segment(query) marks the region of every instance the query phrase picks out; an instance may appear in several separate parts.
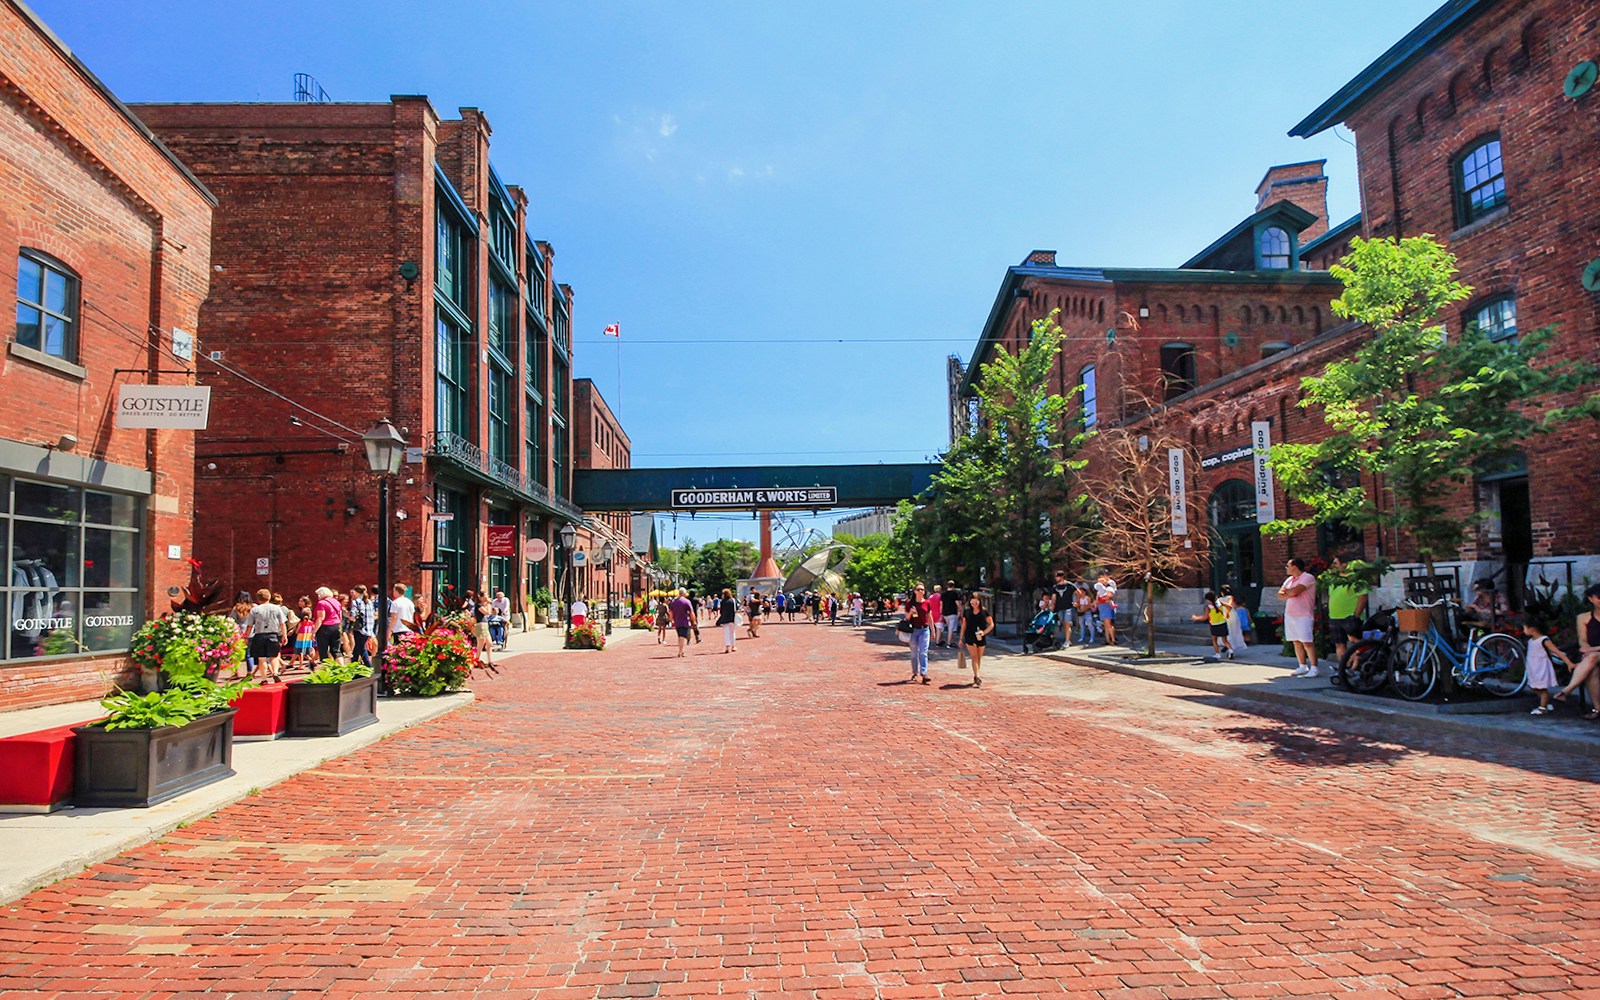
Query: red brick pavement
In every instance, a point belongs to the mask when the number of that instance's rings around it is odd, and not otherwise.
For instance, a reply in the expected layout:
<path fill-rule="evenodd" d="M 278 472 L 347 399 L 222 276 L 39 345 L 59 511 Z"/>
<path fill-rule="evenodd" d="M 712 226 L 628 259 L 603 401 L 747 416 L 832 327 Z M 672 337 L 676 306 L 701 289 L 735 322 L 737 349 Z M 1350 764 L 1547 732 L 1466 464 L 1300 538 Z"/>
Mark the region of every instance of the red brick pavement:
<path fill-rule="evenodd" d="M 763 637 L 721 656 L 713 632 L 687 661 L 648 640 L 598 654 L 516 657 L 480 689 L 475 705 L 279 785 L 146 847 L 27 897 L 0 913 L 0 991 L 31 996 L 354 995 L 378 992 L 453 997 L 955 997 L 1036 994 L 1112 997 L 1289 997 L 1600 996 L 1594 919 L 1600 912 L 1591 764 L 1533 752 L 1514 753 L 1362 723 L 1338 732 L 1304 717 L 1037 659 L 996 658 L 981 690 L 958 685 L 949 664 L 936 662 L 934 686 L 909 685 L 903 652 L 844 629 L 770 623 Z"/>

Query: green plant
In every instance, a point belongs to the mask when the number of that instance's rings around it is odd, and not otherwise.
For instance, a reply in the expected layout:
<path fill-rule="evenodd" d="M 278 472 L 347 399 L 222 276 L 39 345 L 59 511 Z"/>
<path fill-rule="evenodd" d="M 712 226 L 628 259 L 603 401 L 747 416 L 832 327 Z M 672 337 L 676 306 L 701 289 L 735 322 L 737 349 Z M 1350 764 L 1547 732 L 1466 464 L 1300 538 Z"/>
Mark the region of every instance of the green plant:
<path fill-rule="evenodd" d="M 244 643 L 235 624 L 224 616 L 185 612 L 178 612 L 145 623 L 131 639 L 130 657 L 140 669 L 163 670 L 169 678 L 190 677 L 215 677 L 221 670 L 234 668 L 244 659 Z"/>
<path fill-rule="evenodd" d="M 436 628 L 425 635 L 408 634 L 386 648 L 382 670 L 387 687 L 399 695 L 432 696 L 459 689 L 466 683 L 477 660 L 472 642 L 464 635 L 452 628 Z"/>
<path fill-rule="evenodd" d="M 339 684 L 370 676 L 374 673 L 372 667 L 357 661 L 342 663 L 335 661 L 325 662 L 319 668 L 308 675 L 301 683 L 312 684 Z"/>
<path fill-rule="evenodd" d="M 1524 598 L 1523 619 L 1543 626 L 1550 637 L 1560 644 L 1574 631 L 1577 617 L 1590 609 L 1588 603 L 1578 594 L 1554 581 L 1542 579 L 1538 583 L 1530 586 Z"/>
<path fill-rule="evenodd" d="M 142 695 L 121 690 L 101 700 L 101 705 L 108 713 L 108 717 L 93 724 L 109 730 L 124 729 L 151 729 L 167 726 L 181 726 L 212 713 L 226 709 L 252 683 L 248 680 L 225 686 L 219 685 L 203 677 L 183 677 L 174 679 L 166 690 Z"/>
<path fill-rule="evenodd" d="M 549 588 L 540 586 L 535 592 L 532 597 L 531 602 L 535 607 L 542 608 L 548 608 L 553 600 L 553 595 Z"/>
<path fill-rule="evenodd" d="M 60 655 L 72 653 L 85 648 L 77 640 L 71 628 L 60 628 L 52 631 L 46 636 L 43 645 L 43 655 Z"/>
<path fill-rule="evenodd" d="M 572 627 L 567 637 L 565 644 L 565 648 L 604 650 L 606 642 L 605 635 L 597 625 L 587 624 Z"/>

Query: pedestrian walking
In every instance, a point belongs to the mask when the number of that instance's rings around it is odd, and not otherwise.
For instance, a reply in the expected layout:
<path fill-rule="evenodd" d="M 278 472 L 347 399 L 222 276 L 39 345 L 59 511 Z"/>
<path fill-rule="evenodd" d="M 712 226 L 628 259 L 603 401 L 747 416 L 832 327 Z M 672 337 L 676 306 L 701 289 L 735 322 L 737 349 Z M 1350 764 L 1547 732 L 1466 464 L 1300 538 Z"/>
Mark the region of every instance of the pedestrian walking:
<path fill-rule="evenodd" d="M 511 603 L 502 590 L 497 589 L 491 604 L 492 613 L 489 621 L 492 641 L 496 648 L 504 650 L 506 643 L 506 632 L 511 611 Z"/>
<path fill-rule="evenodd" d="M 1062 569 L 1056 569 L 1053 574 L 1054 580 L 1051 590 L 1053 601 L 1053 610 L 1056 616 L 1058 637 L 1062 647 L 1070 646 L 1073 636 L 1074 616 L 1074 596 L 1075 588 L 1068 582 L 1066 571 Z"/>
<path fill-rule="evenodd" d="M 1523 624 L 1523 634 L 1528 641 L 1525 657 L 1525 674 L 1528 688 L 1536 693 L 1539 703 L 1529 714 L 1537 716 L 1552 713 L 1551 689 L 1558 687 L 1552 656 L 1562 661 L 1571 671 L 1576 672 L 1576 666 L 1567 655 L 1547 635 L 1548 627 L 1545 622 L 1536 617 L 1528 617 Z"/>
<path fill-rule="evenodd" d="M 910 598 L 903 607 L 905 618 L 913 626 L 910 634 L 911 672 L 913 683 L 919 678 L 924 685 L 929 684 L 928 672 L 928 650 L 932 617 L 924 585 L 915 585 Z"/>
<path fill-rule="evenodd" d="M 1084 582 L 1079 582 L 1074 586 L 1073 601 L 1073 612 L 1077 625 L 1079 643 L 1087 645 L 1093 642 L 1096 636 L 1096 602 L 1088 584 Z"/>
<path fill-rule="evenodd" d="M 655 621 L 658 644 L 664 644 L 668 629 L 672 626 L 672 622 L 668 598 L 664 596 L 655 602 Z"/>
<path fill-rule="evenodd" d="M 1231 616 L 1229 609 L 1220 602 L 1217 592 L 1207 590 L 1203 596 L 1203 607 L 1202 612 L 1190 617 L 1194 621 L 1207 621 L 1213 650 L 1219 659 L 1225 657 L 1230 660 L 1234 658 L 1234 651 L 1230 643 L 1228 621 Z"/>
<path fill-rule="evenodd" d="M 851 607 L 852 627 L 859 627 L 863 626 L 865 606 L 864 600 L 859 592 L 852 593 L 850 603 Z"/>
<path fill-rule="evenodd" d="M 256 592 L 256 603 L 251 607 L 245 622 L 248 649 L 255 665 L 252 675 L 258 682 L 279 681 L 283 670 L 281 652 L 289 637 L 286 609 L 279 603 L 272 602 L 273 593 L 262 588 Z"/>
<path fill-rule="evenodd" d="M 1293 644 L 1298 665 L 1291 676 L 1317 677 L 1319 673 L 1314 640 L 1314 611 L 1317 579 L 1306 571 L 1304 560 L 1292 557 L 1286 564 L 1287 577 L 1277 594 L 1284 602 L 1284 637 Z"/>
<path fill-rule="evenodd" d="M 418 610 L 416 605 L 407 595 L 406 584 L 397 583 L 392 586 L 392 594 L 389 602 L 388 629 L 390 639 L 398 639 L 418 629 Z"/>
<path fill-rule="evenodd" d="M 1115 645 L 1117 641 L 1115 620 L 1117 584 L 1107 570 L 1101 570 L 1094 587 L 1097 616 L 1106 644 Z"/>
<path fill-rule="evenodd" d="M 763 620 L 763 595 L 759 592 L 752 589 L 748 596 L 746 612 L 747 618 L 747 631 L 750 638 L 758 638 Z"/>
<path fill-rule="evenodd" d="M 961 643 L 966 656 L 970 661 L 974 687 L 981 687 L 980 669 L 988 635 L 992 633 L 995 627 L 992 615 L 983 603 L 981 594 L 975 591 L 968 595 L 966 606 L 961 616 Z"/>
<path fill-rule="evenodd" d="M 962 604 L 961 595 L 953 580 L 948 580 L 939 592 L 940 600 L 940 611 L 942 630 L 945 642 L 952 648 L 964 645 L 961 633 L 960 619 L 962 612 Z"/>
<path fill-rule="evenodd" d="M 588 605 L 581 596 L 571 604 L 569 610 L 569 622 L 574 627 L 582 626 L 586 623 L 588 614 Z"/>
<path fill-rule="evenodd" d="M 1219 590 L 1219 602 L 1228 610 L 1228 636 L 1229 642 L 1235 653 L 1242 651 L 1248 646 L 1245 640 L 1242 618 L 1248 618 L 1248 610 L 1239 606 L 1230 585 L 1224 583 Z"/>
<path fill-rule="evenodd" d="M 352 595 L 350 616 L 352 620 L 354 647 L 356 654 L 364 665 L 371 666 L 372 660 L 372 650 L 368 648 L 375 635 L 375 605 L 365 585 L 357 585 Z"/>
<path fill-rule="evenodd" d="M 314 666 L 316 654 L 316 624 L 313 618 L 313 606 L 311 597 L 304 595 L 297 600 L 296 611 L 297 623 L 290 665 L 292 669 L 303 667 L 310 669 Z"/>
<path fill-rule="evenodd" d="M 489 625 L 489 619 L 492 613 L 492 608 L 486 595 L 478 594 L 472 609 L 474 624 L 474 637 L 475 649 L 484 667 L 491 672 L 496 672 L 492 660 L 492 637 Z"/>
<path fill-rule="evenodd" d="M 697 633 L 694 604 L 689 600 L 687 588 L 680 588 L 676 596 L 668 605 L 671 621 L 678 638 L 677 658 L 686 657 L 686 648 L 692 633 Z"/>
<path fill-rule="evenodd" d="M 315 594 L 317 599 L 312 612 L 312 630 L 317 658 L 319 662 L 325 660 L 334 661 L 342 651 L 341 638 L 343 611 L 332 590 L 325 586 L 316 588 Z"/>
<path fill-rule="evenodd" d="M 733 598 L 731 589 L 723 588 L 718 606 L 717 624 L 721 627 L 724 641 L 724 653 L 731 653 L 735 651 L 737 610 L 738 604 Z"/>

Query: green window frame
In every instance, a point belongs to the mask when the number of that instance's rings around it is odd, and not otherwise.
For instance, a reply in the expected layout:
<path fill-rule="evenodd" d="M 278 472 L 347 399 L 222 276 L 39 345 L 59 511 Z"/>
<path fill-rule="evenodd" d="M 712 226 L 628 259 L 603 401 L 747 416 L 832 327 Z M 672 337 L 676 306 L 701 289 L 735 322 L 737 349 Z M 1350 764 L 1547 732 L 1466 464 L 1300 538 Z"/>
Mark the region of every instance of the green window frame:
<path fill-rule="evenodd" d="M 441 209 L 436 214 L 436 267 L 435 284 L 437 292 L 469 315 L 471 307 L 471 260 L 469 234 L 465 226 L 460 225 L 448 212 Z M 441 205 L 447 202 L 447 198 L 442 191 L 438 199 Z"/>
<path fill-rule="evenodd" d="M 1514 295 L 1506 294 L 1497 296 L 1483 302 L 1473 310 L 1471 322 L 1491 341 L 1496 342 L 1508 341 L 1515 342 L 1518 336 L 1516 302 Z"/>
<path fill-rule="evenodd" d="M 499 353 L 501 357 L 510 360 L 514 355 L 513 343 L 515 339 L 516 291 L 498 279 L 490 282 L 488 329 L 488 345 L 490 349 Z"/>
<path fill-rule="evenodd" d="M 435 432 L 449 433 L 468 438 L 468 402 L 470 385 L 470 369 L 466 355 L 467 333 L 441 307 L 436 318 L 435 365 Z"/>
<path fill-rule="evenodd" d="M 527 466 L 524 472 L 532 479 L 542 485 L 549 485 L 549 472 L 545 458 L 546 453 L 544 443 L 547 427 L 544 406 L 540 398 L 530 392 L 525 397 L 525 418 L 526 426 L 525 449 Z"/>
<path fill-rule="evenodd" d="M 511 374 L 500 367 L 497 362 L 491 361 L 488 377 L 489 455 L 494 459 L 509 465 L 511 461 L 512 422 L 511 405 Z"/>
<path fill-rule="evenodd" d="M 1268 226 L 1261 230 L 1258 239 L 1258 268 L 1265 270 L 1291 269 L 1293 261 L 1293 242 L 1287 231 L 1278 226 Z"/>

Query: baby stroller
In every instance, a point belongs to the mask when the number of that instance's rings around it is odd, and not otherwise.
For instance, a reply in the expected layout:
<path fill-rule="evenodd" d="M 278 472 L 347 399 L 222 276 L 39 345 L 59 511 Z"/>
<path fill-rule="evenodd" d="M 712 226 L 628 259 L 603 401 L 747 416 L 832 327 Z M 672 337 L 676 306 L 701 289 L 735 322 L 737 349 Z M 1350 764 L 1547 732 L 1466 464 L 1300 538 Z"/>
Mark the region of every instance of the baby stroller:
<path fill-rule="evenodd" d="M 1041 610 L 1025 629 L 1022 638 L 1022 652 L 1046 652 L 1056 649 L 1059 645 L 1057 631 L 1059 623 L 1059 617 L 1053 610 Z"/>

